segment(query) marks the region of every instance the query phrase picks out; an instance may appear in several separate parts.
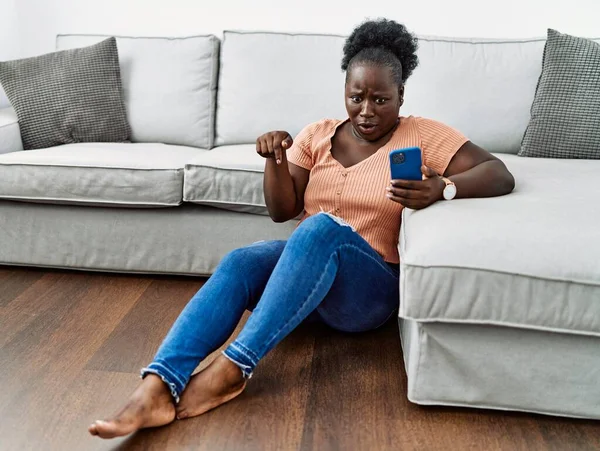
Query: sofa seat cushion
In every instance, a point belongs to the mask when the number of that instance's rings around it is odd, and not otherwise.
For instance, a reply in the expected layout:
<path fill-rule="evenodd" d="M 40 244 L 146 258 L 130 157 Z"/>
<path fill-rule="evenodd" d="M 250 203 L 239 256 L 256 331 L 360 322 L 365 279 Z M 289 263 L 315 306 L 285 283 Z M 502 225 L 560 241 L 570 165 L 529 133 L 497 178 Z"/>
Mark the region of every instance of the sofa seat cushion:
<path fill-rule="evenodd" d="M 159 207 L 176 206 L 182 203 L 183 183 L 183 169 L 186 162 L 206 151 L 195 148 L 155 144 L 86 143 L 65 145 L 47 149 L 7 153 L 0 156 L 0 198 L 14 200 L 54 203 L 83 204 L 142 207 Z"/>
<path fill-rule="evenodd" d="M 600 170 L 600 161 L 537 159 L 506 155 L 501 157 L 516 178 L 516 189 L 511 195 L 489 199 L 459 199 L 448 202 L 441 202 L 421 211 L 405 210 L 400 240 L 401 270 L 401 295 L 400 316 L 419 321 L 482 324 L 489 324 L 600 336 L 600 209 L 598 202 L 597 174 Z"/>
<path fill-rule="evenodd" d="M 263 179 L 265 160 L 256 153 L 255 143 L 251 145 L 235 145 L 218 147 L 198 155 L 185 166 L 184 201 L 198 204 L 209 205 L 224 209 L 241 212 L 264 215 L 268 214 L 264 200 Z"/>

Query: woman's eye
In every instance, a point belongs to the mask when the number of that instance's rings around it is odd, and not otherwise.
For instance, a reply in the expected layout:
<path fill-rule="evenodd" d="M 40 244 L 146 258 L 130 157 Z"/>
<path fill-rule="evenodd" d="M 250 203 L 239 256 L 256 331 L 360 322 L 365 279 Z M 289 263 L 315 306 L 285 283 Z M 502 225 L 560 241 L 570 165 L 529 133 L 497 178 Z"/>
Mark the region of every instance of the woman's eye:
<path fill-rule="evenodd" d="M 384 104 L 386 101 L 386 99 L 380 98 L 378 99 L 376 99 L 376 103 L 379 104 Z"/>
<path fill-rule="evenodd" d="M 362 100 L 361 99 L 359 96 L 352 96 L 351 99 L 353 102 L 358 103 Z"/>

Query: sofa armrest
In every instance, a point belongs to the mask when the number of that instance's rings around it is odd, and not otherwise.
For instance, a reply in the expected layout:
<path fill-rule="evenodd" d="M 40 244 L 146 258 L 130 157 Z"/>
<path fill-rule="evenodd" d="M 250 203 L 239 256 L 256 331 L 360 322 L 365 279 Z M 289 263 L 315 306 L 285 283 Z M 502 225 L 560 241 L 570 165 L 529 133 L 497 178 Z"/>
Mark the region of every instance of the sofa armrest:
<path fill-rule="evenodd" d="M 15 111 L 11 108 L 0 109 L 0 154 L 19 151 L 23 151 L 23 147 L 18 120 Z"/>

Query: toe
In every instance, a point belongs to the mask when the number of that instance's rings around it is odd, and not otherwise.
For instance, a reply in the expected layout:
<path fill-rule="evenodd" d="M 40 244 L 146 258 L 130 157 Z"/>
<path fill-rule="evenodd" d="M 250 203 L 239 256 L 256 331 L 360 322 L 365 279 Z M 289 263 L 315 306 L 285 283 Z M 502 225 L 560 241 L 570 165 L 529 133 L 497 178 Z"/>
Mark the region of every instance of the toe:
<path fill-rule="evenodd" d="M 180 420 L 188 418 L 189 414 L 186 409 L 182 407 L 183 408 L 178 408 L 177 411 L 176 416 L 178 420 Z"/>
<path fill-rule="evenodd" d="M 114 437 L 126 435 L 135 430 L 135 427 L 128 427 L 115 421 L 105 422 L 107 421 L 96 421 L 96 425 L 97 435 L 103 438 L 114 438 Z"/>
<path fill-rule="evenodd" d="M 88 429 L 89 433 L 94 436 L 98 435 L 98 431 L 97 430 L 95 422 L 88 427 Z"/>

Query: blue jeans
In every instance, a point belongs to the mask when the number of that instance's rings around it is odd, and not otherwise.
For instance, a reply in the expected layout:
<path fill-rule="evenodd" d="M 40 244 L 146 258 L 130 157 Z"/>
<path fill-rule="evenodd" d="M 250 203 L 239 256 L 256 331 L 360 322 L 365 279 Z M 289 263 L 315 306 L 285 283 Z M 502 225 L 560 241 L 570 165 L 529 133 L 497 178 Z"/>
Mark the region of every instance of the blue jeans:
<path fill-rule="evenodd" d="M 308 316 L 317 317 L 332 328 L 347 332 L 360 332 L 377 328 L 386 322 L 396 311 L 399 301 L 399 275 L 396 267 L 385 262 L 371 246 L 347 224 L 335 217 L 322 213 L 308 218 L 299 225 L 288 241 L 263 241 L 233 251 L 223 258 L 215 272 L 187 305 L 170 330 L 151 364 L 142 370 L 143 377 L 150 373 L 158 375 L 169 387 L 177 403 L 194 370 L 202 360 L 221 346 L 234 331 L 245 310 L 253 311 L 240 334 L 224 351 L 224 355 L 240 367 L 245 378 L 249 378 L 260 360 Z"/>

